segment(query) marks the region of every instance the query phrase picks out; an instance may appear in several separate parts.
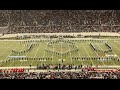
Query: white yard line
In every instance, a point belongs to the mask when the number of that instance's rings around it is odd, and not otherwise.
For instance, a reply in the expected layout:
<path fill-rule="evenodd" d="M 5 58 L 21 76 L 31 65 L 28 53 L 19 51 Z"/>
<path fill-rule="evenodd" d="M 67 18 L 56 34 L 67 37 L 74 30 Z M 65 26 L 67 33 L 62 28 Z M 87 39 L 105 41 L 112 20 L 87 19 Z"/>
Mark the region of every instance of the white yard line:
<path fill-rule="evenodd" d="M 27 58 L 29 53 L 29 52 L 25 54 Z M 31 42 L 28 42 L 28 45 L 30 43 L 31 45 Z M 22 66 L 22 62 L 23 63 L 22 61 L 20 66 Z M 29 61 L 29 60 L 28 59 L 28 61 Z M 32 61 L 33 61 L 33 60 L 32 59 Z M 31 67 L 32 67 L 32 66 L 31 65 Z"/>
<path fill-rule="evenodd" d="M 97 56 L 98 57 L 99 57 L 98 53 L 94 50 L 94 51 Z M 102 62 L 104 66 L 106 65 Z"/>
<path fill-rule="evenodd" d="M 91 52 L 88 53 L 90 54 L 94 54 L 93 57 L 98 54 L 94 53 L 96 52 L 91 51 Z M 91 47 L 86 45 L 86 47 L 90 48 L 91 50 Z M 83 51 L 83 53 L 84 53 L 84 52 Z"/>
<path fill-rule="evenodd" d="M 14 60 L 10 63 L 9 68 L 12 64 L 13 62 L 14 64 Z M 13 50 L 17 49 L 17 45 L 16 48 Z M 24 47 L 20 50 L 22 51 L 22 50 Z M 9 54 L 10 55 L 12 52 Z"/>
<path fill-rule="evenodd" d="M 34 59 L 36 57 L 38 50 L 40 46 L 38 46 L 38 47 L 35 54 L 34 55 Z M 32 67 L 32 64 L 34 60 L 32 60 L 31 65 Z"/>
<path fill-rule="evenodd" d="M 88 56 L 90 57 L 89 53 L 88 52 L 82 42 L 82 45 L 84 48 Z M 92 60 L 90 60 L 92 64 L 93 66 L 94 64 Z"/>
<path fill-rule="evenodd" d="M 44 51 L 43 59 L 45 56 L 45 51 L 46 53 L 45 49 Z M 48 41 L 45 48 L 46 50 L 47 46 L 49 42 Z M 43 61 L 42 59 L 41 64 L 42 66 Z"/>
<path fill-rule="evenodd" d="M 96 46 L 100 47 L 100 48 L 103 52 L 103 49 L 98 45 Z M 102 62 L 104 65 L 105 66 L 106 66 L 104 62 L 102 60 Z"/>
<path fill-rule="evenodd" d="M 23 61 L 22 63 L 21 61 L 20 66 L 22 66 Z M 22 51 L 22 50 L 24 47 L 20 50 Z M 23 44 L 25 44 L 24 42 Z M 25 55 L 27 55 L 26 53 Z"/>
<path fill-rule="evenodd" d="M 26 58 L 29 52 L 26 52 L 25 54 Z M 20 65 L 21 67 L 23 63 L 23 60 Z"/>
<path fill-rule="evenodd" d="M 72 65 L 72 58 L 71 53 L 70 51 L 71 63 Z M 70 50 L 69 44 L 68 43 L 69 52 Z"/>
<path fill-rule="evenodd" d="M 101 49 L 103 51 L 102 47 L 99 45 L 98 45 Z M 115 65 L 116 65 L 113 61 L 111 62 Z M 106 53 L 105 54 L 106 56 Z"/>
<path fill-rule="evenodd" d="M 82 60 L 78 60 L 81 61 L 81 62 L 83 66 L 83 61 Z M 78 52 L 80 58 L 80 54 L 78 50 Z M 77 47 L 78 49 L 78 44 Z"/>
<path fill-rule="evenodd" d="M 120 52 L 120 48 L 119 48 L 113 44 L 109 41 L 113 46 L 115 46 Z"/>
<path fill-rule="evenodd" d="M 4 50 L 0 56 L 2 56 L 4 53 L 5 52 L 11 47 L 14 43 L 12 44 Z"/>
<path fill-rule="evenodd" d="M 23 60 L 20 65 L 21 67 L 23 62 Z M 27 55 L 25 52 L 25 57 Z"/>
<path fill-rule="evenodd" d="M 120 49 L 109 41 L 109 43 L 110 43 L 120 51 Z M 120 60 L 120 57 L 116 54 L 114 53 L 116 52 L 112 51 L 115 55 L 117 55 Z"/>
<path fill-rule="evenodd" d="M 5 46 L 5 49 L 8 42 L 6 42 L 5 45 L 1 45 L 0 48 L 1 49 L 3 49 Z M 2 47 L 1 48 L 1 46 L 2 46 Z"/>
<path fill-rule="evenodd" d="M 113 52 L 115 51 L 111 51 L 115 54 L 113 55 L 117 55 Z M 111 61 L 115 64 L 113 65 L 116 65 L 113 61 Z M 110 42 L 110 41 L 109 40 L 109 42 Z"/>
<path fill-rule="evenodd" d="M 16 43 L 15 42 L 9 46 L 6 50 L 7 50 L 12 46 Z M 8 53 L 8 56 L 6 58 L 12 53 L 12 51 L 9 55 Z M 0 66 L 2 64 L 1 62 Z M 4 52 L 5 52 L 5 51 L 4 50 Z M 3 54 L 3 53 L 2 52 L 2 54 Z M 1 56 L 2 56 L 2 55 L 1 54 Z"/>
<path fill-rule="evenodd" d="M 14 43 L 12 44 L 6 49 L 5 49 L 4 53 L 1 53 L 4 54 L 6 50 L 8 50 L 12 45 L 13 47 Z M 0 66 L 2 64 L 1 62 Z M 1 55 L 1 56 L 2 56 L 3 55 Z M 6 58 L 7 58 L 7 57 L 6 56 Z"/>
<path fill-rule="evenodd" d="M 120 42 L 114 40 L 114 42 L 118 43 L 119 45 L 120 43 Z"/>
<path fill-rule="evenodd" d="M 102 46 L 101 48 L 99 44 L 97 44 L 98 48 L 99 46 L 101 50 L 104 51 L 102 48 Z M 106 54 L 105 53 L 105 55 L 106 55 Z"/>

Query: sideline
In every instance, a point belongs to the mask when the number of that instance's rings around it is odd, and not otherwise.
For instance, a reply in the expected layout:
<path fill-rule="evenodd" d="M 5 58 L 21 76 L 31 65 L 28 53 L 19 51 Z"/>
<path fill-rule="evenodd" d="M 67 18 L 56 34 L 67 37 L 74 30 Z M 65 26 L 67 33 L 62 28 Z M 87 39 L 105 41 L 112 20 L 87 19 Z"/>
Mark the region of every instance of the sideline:
<path fill-rule="evenodd" d="M 17 67 L 0 67 L 0 69 L 9 69 L 18 68 L 31 69 L 36 69 L 37 66 L 30 66 L 32 67 L 28 66 L 20 66 L 22 67 L 19 66 Z M 118 66 L 97 66 L 97 68 L 120 68 L 120 66 L 116 65 Z M 96 66 L 92 66 L 92 68 L 96 68 Z M 84 67 L 84 66 L 83 65 L 83 67 Z"/>

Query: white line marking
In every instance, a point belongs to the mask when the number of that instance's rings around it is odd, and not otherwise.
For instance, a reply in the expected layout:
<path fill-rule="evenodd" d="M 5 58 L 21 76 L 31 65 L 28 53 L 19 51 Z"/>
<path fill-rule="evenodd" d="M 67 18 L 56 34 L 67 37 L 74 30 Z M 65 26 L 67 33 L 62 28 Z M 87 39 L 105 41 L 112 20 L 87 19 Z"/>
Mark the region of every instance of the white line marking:
<path fill-rule="evenodd" d="M 94 50 L 95 54 L 96 52 L 97 57 L 99 57 L 98 53 Z M 104 66 L 106 65 L 102 62 Z"/>
<path fill-rule="evenodd" d="M 71 53 L 70 51 L 71 63 L 72 65 L 72 60 Z M 69 44 L 68 43 L 69 52 L 70 50 Z"/>
<path fill-rule="evenodd" d="M 14 64 L 14 59 L 9 65 L 9 68 L 12 64 L 13 62 Z M 20 50 L 21 52 L 24 47 Z M 14 48 L 17 49 L 19 47 Z M 10 55 L 12 53 L 11 51 Z"/>
<path fill-rule="evenodd" d="M 102 47 L 99 45 L 98 45 L 101 49 L 103 51 Z M 112 61 L 114 65 L 116 64 Z M 106 52 L 105 55 L 106 57 Z M 103 61 L 103 63 L 104 63 L 104 62 Z"/>
<path fill-rule="evenodd" d="M 26 58 L 29 52 L 26 52 L 25 54 Z M 23 62 L 21 62 L 20 66 L 22 66 Z M 29 41 L 28 43 L 30 43 Z"/>
<path fill-rule="evenodd" d="M 90 57 L 90 56 L 85 47 L 82 42 L 82 45 L 84 48 L 88 56 Z M 94 64 L 92 60 L 90 60 L 92 64 L 93 66 Z"/>
<path fill-rule="evenodd" d="M 11 46 L 15 43 L 12 44 L 7 48 L 4 50 L 0 56 L 2 56 Z"/>
<path fill-rule="evenodd" d="M 80 60 L 82 64 L 83 66 L 83 61 L 81 60 Z M 80 54 L 78 50 L 78 52 L 80 58 Z M 78 45 L 76 45 L 77 47 L 78 49 Z"/>
<path fill-rule="evenodd" d="M 40 46 L 38 46 L 38 47 L 35 54 L 34 55 L 34 59 L 36 57 L 38 50 Z M 34 60 L 32 60 L 31 65 L 32 67 L 32 64 Z M 34 47 L 35 47 L 35 46 L 34 45 Z M 37 47 L 37 46 L 36 45 L 36 47 Z"/>
<path fill-rule="evenodd" d="M 9 46 L 4 52 L 9 49 L 9 48 L 15 44 L 15 42 Z M 8 55 L 5 59 L 9 56 L 12 52 L 9 54 Z M 2 64 L 1 62 L 0 66 Z M 2 54 L 3 54 L 3 53 L 2 52 Z M 2 55 L 1 54 L 1 56 L 2 56 Z"/>
<path fill-rule="evenodd" d="M 113 44 L 109 41 L 110 43 L 120 51 L 120 49 Z M 112 52 L 116 55 L 117 55 L 120 60 L 120 57 L 116 54 L 115 53 L 112 49 Z"/>
<path fill-rule="evenodd" d="M 45 51 L 49 42 L 47 42 L 44 52 L 43 59 L 45 56 L 45 52 L 47 51 Z M 43 62 L 43 61 L 42 59 L 41 66 Z"/>

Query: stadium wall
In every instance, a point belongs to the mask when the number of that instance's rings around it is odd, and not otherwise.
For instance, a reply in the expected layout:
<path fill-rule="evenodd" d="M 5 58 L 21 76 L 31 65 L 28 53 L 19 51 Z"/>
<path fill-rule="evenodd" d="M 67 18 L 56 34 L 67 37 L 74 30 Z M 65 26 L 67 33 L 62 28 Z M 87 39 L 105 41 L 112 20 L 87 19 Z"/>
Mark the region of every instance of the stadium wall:
<path fill-rule="evenodd" d="M 83 32 L 79 33 L 25 33 L 11 34 L 5 34 L 5 35 L 0 37 L 1 38 L 9 38 L 18 36 L 29 35 L 27 36 L 32 35 L 70 35 L 75 36 L 79 35 L 86 36 L 91 36 L 89 35 L 94 36 L 100 36 L 98 35 L 103 36 L 120 36 L 120 33 L 106 32 L 88 32 L 90 33 L 86 32 Z"/>

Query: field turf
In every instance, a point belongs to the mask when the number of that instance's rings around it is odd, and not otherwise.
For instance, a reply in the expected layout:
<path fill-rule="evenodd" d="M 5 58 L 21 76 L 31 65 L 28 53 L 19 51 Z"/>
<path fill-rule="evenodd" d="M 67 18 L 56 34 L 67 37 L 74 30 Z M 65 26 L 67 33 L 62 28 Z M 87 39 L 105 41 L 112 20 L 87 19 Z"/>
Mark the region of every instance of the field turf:
<path fill-rule="evenodd" d="M 35 66 L 45 64 L 57 64 L 62 63 L 61 60 L 63 60 L 63 64 L 67 64 L 82 65 L 115 65 L 120 65 L 119 56 L 120 58 L 120 39 L 116 39 L 109 38 L 111 39 L 104 39 L 103 37 L 103 41 L 98 40 L 94 40 L 94 39 L 90 41 L 91 40 L 71 40 L 70 42 L 74 43 L 74 47 L 72 47 L 68 46 L 72 43 L 59 42 L 52 45 L 48 46 L 49 41 L 39 41 L 35 40 L 34 42 L 20 43 L 22 41 L 5 41 L 1 40 L 0 43 L 0 66 L 3 67 L 23 66 L 28 66 L 30 65 Z M 105 42 L 107 42 L 112 48 L 112 52 L 105 53 L 101 52 L 94 51 L 91 47 L 90 44 L 91 43 L 94 45 L 97 50 L 104 51 L 109 49 L 105 46 Z M 19 53 L 13 53 L 12 50 L 14 50 L 18 52 L 23 51 L 28 49 L 28 45 L 27 47 L 26 44 L 31 45 L 29 44 L 34 44 L 35 42 L 36 46 L 35 44 L 30 51 L 23 53 L 17 54 Z M 25 56 L 32 59 L 12 59 L 8 56 Z M 102 58 L 103 58 L 107 55 L 111 57 L 117 58 L 111 60 L 110 58 L 107 60 L 103 60 Z M 75 48 L 79 49 L 78 51 L 74 52 L 69 52 L 69 53 L 65 55 L 61 55 L 71 50 L 74 50 Z M 94 59 L 96 60 L 90 58 L 95 58 L 93 57 L 100 57 L 102 60 Z M 45 49 L 50 50 L 50 52 L 45 51 Z M 60 55 L 51 52 L 58 52 L 59 54 Z M 89 58 L 91 59 L 81 59 L 83 58 Z M 77 59 L 73 59 L 77 57 L 79 58 Z M 37 58 L 37 59 L 34 60 L 33 58 Z M 39 60 L 38 58 L 42 58 L 42 59 Z M 64 39 L 63 41 L 65 41 Z M 44 57 L 44 61 L 43 59 Z M 117 57 L 114 57 L 115 56 Z M 53 59 L 50 59 L 51 58 Z"/>

